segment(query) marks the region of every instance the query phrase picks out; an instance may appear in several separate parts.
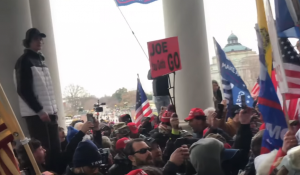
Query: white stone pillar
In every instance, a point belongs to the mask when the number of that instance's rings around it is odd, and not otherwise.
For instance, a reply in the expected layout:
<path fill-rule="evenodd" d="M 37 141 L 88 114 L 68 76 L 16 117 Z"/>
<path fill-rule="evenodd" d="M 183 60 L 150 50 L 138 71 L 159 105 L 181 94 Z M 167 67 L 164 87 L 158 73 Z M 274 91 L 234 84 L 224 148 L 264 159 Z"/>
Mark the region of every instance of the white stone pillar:
<path fill-rule="evenodd" d="M 27 126 L 24 119 L 21 118 L 20 113 L 18 97 L 17 91 L 13 80 L 13 73 L 15 64 L 18 58 L 23 54 L 24 48 L 21 41 L 25 38 L 25 33 L 31 26 L 30 9 L 28 0 L 0 0 L 0 35 L 1 33 L 0 42 L 0 82 L 3 87 L 11 105 L 26 136 L 29 136 Z"/>
<path fill-rule="evenodd" d="M 187 117 L 191 108 L 198 107 L 203 109 L 213 106 L 213 96 L 210 72 L 210 67 L 208 50 L 204 8 L 203 0 L 163 0 L 163 4 L 166 38 L 169 37 L 178 36 L 179 40 L 181 60 L 182 62 L 182 70 L 177 72 L 176 73 L 175 89 L 176 107 L 178 115 L 181 120 Z"/>
<path fill-rule="evenodd" d="M 46 34 L 47 36 L 44 41 L 45 44 L 42 50 L 42 51 L 45 56 L 46 60 L 45 60 L 50 72 L 53 84 L 53 85 L 56 101 L 58 108 L 58 120 L 59 126 L 65 127 L 65 119 L 63 106 L 61 89 L 60 82 L 58 66 L 57 59 L 53 28 L 52 23 L 52 18 L 51 13 L 50 4 L 49 0 L 29 0 L 30 4 L 31 16 L 32 22 L 32 26 L 38 29 L 42 32 Z"/>

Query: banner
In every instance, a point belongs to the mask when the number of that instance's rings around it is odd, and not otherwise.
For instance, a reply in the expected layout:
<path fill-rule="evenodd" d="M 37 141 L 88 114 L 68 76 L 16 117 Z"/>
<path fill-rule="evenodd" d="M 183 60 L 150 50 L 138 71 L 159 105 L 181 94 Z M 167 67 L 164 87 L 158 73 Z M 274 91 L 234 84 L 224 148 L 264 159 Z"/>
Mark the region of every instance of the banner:
<path fill-rule="evenodd" d="M 171 73 L 182 69 L 181 64 L 180 54 L 179 47 L 178 37 L 170 37 L 172 38 L 168 38 L 160 40 L 149 42 L 148 43 L 149 63 L 150 63 L 151 73 L 152 78 L 155 78 L 161 76 L 166 75 Z"/>
<path fill-rule="evenodd" d="M 157 0 L 116 0 L 117 5 L 120 6 L 125 6 L 129 5 L 133 3 L 137 3 L 146 4 L 156 1 Z"/>
<path fill-rule="evenodd" d="M 263 135 L 263 140 L 262 144 L 261 153 L 266 153 L 274 149 L 278 149 L 282 147 L 283 141 L 284 136 L 287 131 L 287 125 L 284 114 L 281 107 L 278 97 L 271 79 L 265 67 L 261 63 L 260 80 L 260 87 L 259 102 L 258 106 L 262 116 L 263 116 L 263 120 L 266 126 L 265 131 Z"/>

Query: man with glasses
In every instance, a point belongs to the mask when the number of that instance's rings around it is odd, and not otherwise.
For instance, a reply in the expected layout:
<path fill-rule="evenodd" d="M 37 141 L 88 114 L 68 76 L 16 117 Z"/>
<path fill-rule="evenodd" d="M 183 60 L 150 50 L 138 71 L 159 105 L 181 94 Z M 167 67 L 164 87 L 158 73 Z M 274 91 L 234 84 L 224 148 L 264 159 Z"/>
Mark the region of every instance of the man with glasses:
<path fill-rule="evenodd" d="M 127 155 L 129 159 L 132 163 L 132 168 L 135 169 L 140 166 L 153 165 L 153 160 L 152 156 L 151 149 L 144 141 L 144 139 L 139 138 L 137 139 L 132 140 L 128 142 L 127 142 L 126 146 L 124 150 Z"/>
<path fill-rule="evenodd" d="M 154 166 L 154 163 L 152 154 L 152 150 L 156 148 L 150 148 L 144 140 L 145 139 L 137 138 L 139 139 L 134 139 L 127 142 L 124 151 L 127 155 L 132 164 L 132 170 L 137 169 L 142 166 Z M 178 148 L 174 151 L 170 157 L 169 161 L 167 162 L 163 168 L 164 175 L 165 174 L 172 175 L 176 175 L 176 172 L 181 165 L 188 159 L 189 155 L 189 150 L 186 145 L 182 145 L 182 147 Z"/>

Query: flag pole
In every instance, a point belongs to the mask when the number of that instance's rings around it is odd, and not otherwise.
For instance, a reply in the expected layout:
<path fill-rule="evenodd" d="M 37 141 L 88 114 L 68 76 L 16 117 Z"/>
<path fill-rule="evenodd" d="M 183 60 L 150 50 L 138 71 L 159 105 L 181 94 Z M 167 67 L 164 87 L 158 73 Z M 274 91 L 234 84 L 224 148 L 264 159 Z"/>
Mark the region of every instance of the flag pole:
<path fill-rule="evenodd" d="M 289 122 L 288 110 L 286 104 L 286 99 L 285 94 L 282 94 L 283 102 L 283 110 L 284 114 L 288 129 L 289 129 L 290 132 L 291 130 L 291 128 Z"/>
<path fill-rule="evenodd" d="M 26 151 L 32 165 L 36 174 L 38 175 L 42 174 L 41 173 L 33 155 L 28 143 L 28 139 L 25 136 L 20 126 L 16 117 L 8 100 L 3 88 L 2 87 L 1 83 L 0 85 L 0 115 L 6 125 L 11 132 L 15 139 L 16 140 L 17 139 L 21 141 Z"/>
<path fill-rule="evenodd" d="M 221 78 L 221 83 L 219 85 L 220 89 L 222 89 L 221 91 L 222 95 L 222 97 L 224 97 L 223 94 L 224 96 L 223 92 L 223 86 L 222 79 L 223 79 L 221 75 L 221 67 L 220 62 L 219 55 L 216 49 L 216 41 L 214 37 L 213 36 L 214 47 L 215 45 L 216 59 L 217 63 L 219 72 L 220 80 Z M 217 108 L 217 106 L 214 107 Z M 227 106 L 224 107 L 227 108 Z M 214 100 L 213 101 L 215 104 Z M 225 99 L 226 101 L 226 98 Z"/>

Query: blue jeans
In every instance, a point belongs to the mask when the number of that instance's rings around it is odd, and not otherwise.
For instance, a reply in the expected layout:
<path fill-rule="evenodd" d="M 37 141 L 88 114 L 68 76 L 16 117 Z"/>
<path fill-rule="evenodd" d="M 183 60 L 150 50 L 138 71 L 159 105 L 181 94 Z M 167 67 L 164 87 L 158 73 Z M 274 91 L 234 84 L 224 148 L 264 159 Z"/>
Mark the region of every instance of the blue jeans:
<path fill-rule="evenodd" d="M 162 106 L 167 107 L 170 105 L 170 97 L 168 96 L 155 96 L 153 97 L 155 105 L 157 109 L 158 114 L 160 113 L 161 109 Z"/>

